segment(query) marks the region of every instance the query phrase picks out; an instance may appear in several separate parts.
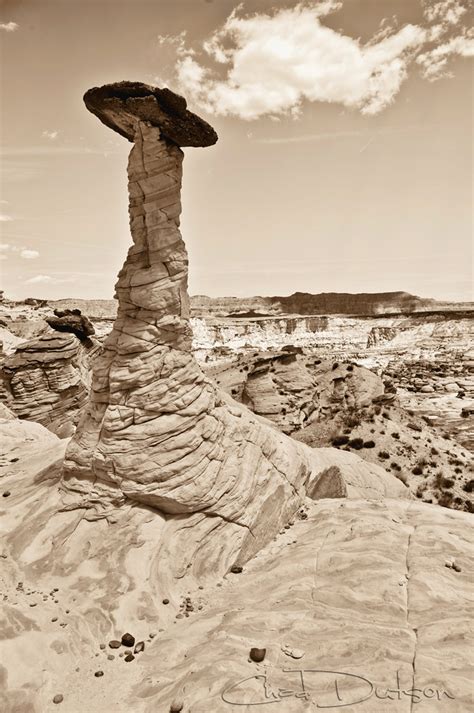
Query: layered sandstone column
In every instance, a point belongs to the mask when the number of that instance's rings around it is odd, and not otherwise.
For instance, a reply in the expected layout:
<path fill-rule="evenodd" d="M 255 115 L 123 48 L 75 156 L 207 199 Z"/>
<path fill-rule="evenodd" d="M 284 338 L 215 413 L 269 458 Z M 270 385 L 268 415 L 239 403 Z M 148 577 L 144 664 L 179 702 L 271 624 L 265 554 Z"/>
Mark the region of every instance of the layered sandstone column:
<path fill-rule="evenodd" d="M 204 376 L 192 354 L 187 285 L 188 265 L 186 250 L 179 230 L 180 198 L 183 153 L 178 145 L 210 145 L 218 139 L 210 126 L 186 110 L 185 101 L 170 92 L 135 83 L 121 83 L 92 90 L 85 95 L 86 105 L 106 124 L 133 141 L 128 167 L 130 224 L 133 242 L 117 282 L 118 316 L 100 357 L 95 361 L 90 399 L 66 454 L 63 481 L 69 507 L 84 507 L 88 519 L 108 517 L 126 500 L 145 505 L 172 516 L 196 514 L 190 523 L 213 520 L 211 531 L 219 522 L 231 524 L 237 534 L 226 557 L 233 561 L 246 559 L 273 536 L 300 505 L 310 468 L 310 451 L 285 436 L 219 391 L 215 384 Z"/>

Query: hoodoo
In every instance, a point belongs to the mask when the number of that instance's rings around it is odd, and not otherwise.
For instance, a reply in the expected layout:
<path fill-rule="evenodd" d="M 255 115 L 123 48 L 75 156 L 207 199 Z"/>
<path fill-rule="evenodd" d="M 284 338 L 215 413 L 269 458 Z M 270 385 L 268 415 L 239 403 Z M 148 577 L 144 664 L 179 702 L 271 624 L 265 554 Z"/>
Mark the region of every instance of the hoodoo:
<path fill-rule="evenodd" d="M 209 146 L 217 141 L 217 135 L 207 123 L 187 110 L 185 100 L 166 89 L 162 90 L 139 83 L 122 82 L 87 91 L 85 105 L 107 125 L 133 142 L 128 165 L 130 226 L 133 242 L 116 284 L 116 295 L 119 304 L 117 318 L 100 357 L 95 361 L 90 398 L 66 454 L 63 483 L 68 508 L 84 508 L 86 519 L 106 518 L 127 501 L 143 504 L 171 516 L 196 514 L 192 523 L 201 529 L 199 540 L 222 527 L 227 530 L 220 561 L 221 567 L 247 559 L 273 536 L 299 508 L 312 467 L 312 451 L 290 439 L 223 393 L 202 371 L 192 355 L 187 284 L 188 264 L 186 249 L 179 230 L 181 207 L 180 199 L 183 153 L 180 146 Z"/>

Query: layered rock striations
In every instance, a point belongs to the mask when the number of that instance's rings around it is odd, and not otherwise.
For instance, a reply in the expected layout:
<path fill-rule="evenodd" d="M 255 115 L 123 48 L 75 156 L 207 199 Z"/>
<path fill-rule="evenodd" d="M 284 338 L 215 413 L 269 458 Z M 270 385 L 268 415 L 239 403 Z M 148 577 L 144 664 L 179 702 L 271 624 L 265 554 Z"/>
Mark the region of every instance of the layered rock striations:
<path fill-rule="evenodd" d="M 89 402 L 66 454 L 63 483 L 70 508 L 84 507 L 88 519 L 112 516 L 115 508 L 128 500 L 146 505 L 172 516 L 193 515 L 186 526 L 195 525 L 201 532 L 193 537 L 201 540 L 225 527 L 228 534 L 216 559 L 227 564 L 248 558 L 279 530 L 298 508 L 311 472 L 311 451 L 290 440 L 228 397 L 203 373 L 193 357 L 187 286 L 188 264 L 186 249 L 179 230 L 180 198 L 183 152 L 172 140 L 169 121 L 165 131 L 153 124 L 157 115 L 150 111 L 150 122 L 135 113 L 135 97 L 130 105 L 124 83 L 103 93 L 104 98 L 96 112 L 106 125 L 125 126 L 129 139 L 133 125 L 133 144 L 128 163 L 130 225 L 133 242 L 115 288 L 119 304 L 117 318 L 94 368 Z M 202 145 L 209 145 L 209 129 L 204 127 Z M 194 145 L 197 141 L 196 116 L 193 120 Z M 160 100 L 150 93 L 151 105 Z"/>
<path fill-rule="evenodd" d="M 37 422 L 54 432 L 69 436 L 78 412 L 86 401 L 90 377 L 90 361 L 99 348 L 95 343 L 84 344 L 72 334 L 56 332 L 49 330 L 37 338 L 18 344 L 14 353 L 5 357 L 0 373 L 0 386 L 2 397 L 9 407 L 19 418 Z"/>

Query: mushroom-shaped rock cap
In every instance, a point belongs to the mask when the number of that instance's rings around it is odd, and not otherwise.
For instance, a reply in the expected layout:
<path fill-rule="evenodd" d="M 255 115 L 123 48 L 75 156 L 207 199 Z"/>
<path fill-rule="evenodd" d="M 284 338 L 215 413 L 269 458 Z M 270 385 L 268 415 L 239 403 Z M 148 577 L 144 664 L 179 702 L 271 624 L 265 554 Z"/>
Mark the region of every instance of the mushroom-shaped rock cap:
<path fill-rule="evenodd" d="M 162 89 L 139 82 L 124 81 L 89 89 L 84 96 L 85 106 L 106 125 L 133 142 L 137 118 L 158 127 L 165 138 L 180 146 L 205 147 L 215 144 L 218 138 L 217 134 L 209 124 L 187 109 L 187 104 L 185 99 L 167 88 Z"/>

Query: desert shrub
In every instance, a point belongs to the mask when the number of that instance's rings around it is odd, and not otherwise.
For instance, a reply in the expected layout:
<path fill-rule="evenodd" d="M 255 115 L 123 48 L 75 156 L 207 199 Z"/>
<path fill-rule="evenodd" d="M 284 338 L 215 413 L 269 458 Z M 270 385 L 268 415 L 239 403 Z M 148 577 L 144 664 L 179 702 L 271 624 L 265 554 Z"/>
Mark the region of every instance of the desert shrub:
<path fill-rule="evenodd" d="M 390 418 L 390 414 L 386 411 L 384 411 L 382 415 L 383 415 L 383 417 L 387 419 Z"/>
<path fill-rule="evenodd" d="M 339 435 L 332 439 L 332 445 L 336 447 L 344 445 L 348 443 L 350 438 L 346 435 Z"/>
<path fill-rule="evenodd" d="M 407 425 L 408 428 L 412 430 L 417 432 L 421 432 L 422 430 L 422 428 L 416 424 L 412 422 L 408 422 Z"/>
<path fill-rule="evenodd" d="M 472 479 L 468 481 L 463 485 L 463 490 L 468 493 L 472 493 L 474 490 L 474 479 Z"/>
<path fill-rule="evenodd" d="M 400 436 L 398 432 L 394 432 L 392 433 L 391 434 L 392 438 L 396 439 L 397 440 L 401 439 L 400 438 Z"/>
<path fill-rule="evenodd" d="M 339 366 L 339 363 L 338 362 L 334 362 L 332 366 L 332 370 L 336 370 Z"/>
<path fill-rule="evenodd" d="M 439 455 L 439 451 L 436 448 L 432 447 L 431 450 L 431 454 L 434 455 Z"/>
<path fill-rule="evenodd" d="M 238 394 L 238 388 L 232 388 L 231 391 L 232 395 L 234 395 Z"/>
<path fill-rule="evenodd" d="M 356 439 L 352 439 L 348 442 L 348 446 L 354 449 L 359 450 L 363 448 L 364 442 L 362 438 L 354 438 Z"/>
<path fill-rule="evenodd" d="M 374 411 L 376 415 L 380 415 L 382 410 L 380 406 L 375 406 L 374 409 Z"/>
<path fill-rule="evenodd" d="M 380 433 L 380 434 L 385 435 L 386 431 L 385 430 L 381 430 Z"/>
<path fill-rule="evenodd" d="M 391 468 L 397 471 L 401 471 L 401 466 L 396 462 L 392 462 L 391 464 Z"/>
<path fill-rule="evenodd" d="M 412 473 L 415 475 L 422 475 L 423 473 L 423 468 L 419 466 L 415 466 L 412 470 Z"/>
<path fill-rule="evenodd" d="M 456 474 L 460 474 L 462 473 L 462 469 L 458 467 L 457 466 L 454 470 L 454 471 Z"/>
<path fill-rule="evenodd" d="M 354 370 L 354 366 L 351 364 L 350 363 L 347 367 L 347 371 L 352 372 Z"/>
<path fill-rule="evenodd" d="M 466 500 L 464 504 L 464 510 L 470 513 L 473 513 L 474 511 L 474 503 L 469 500 Z"/>
<path fill-rule="evenodd" d="M 440 481 L 440 487 L 445 489 L 449 489 L 454 485 L 455 481 L 454 479 L 450 478 L 446 478 L 442 477 Z"/>
<path fill-rule="evenodd" d="M 362 421 L 361 414 L 355 410 L 348 412 L 344 417 L 344 425 L 349 428 L 354 428 L 360 426 Z"/>
<path fill-rule="evenodd" d="M 390 454 L 388 452 L 384 451 L 379 451 L 378 453 L 378 457 L 383 460 L 386 460 L 390 458 Z"/>
<path fill-rule="evenodd" d="M 446 492 L 442 493 L 438 499 L 438 504 L 443 507 L 449 508 L 451 505 L 453 500 L 453 496 L 449 493 Z"/>
<path fill-rule="evenodd" d="M 374 448 L 376 444 L 375 443 L 373 440 L 368 440 L 363 443 L 363 448 Z"/>

